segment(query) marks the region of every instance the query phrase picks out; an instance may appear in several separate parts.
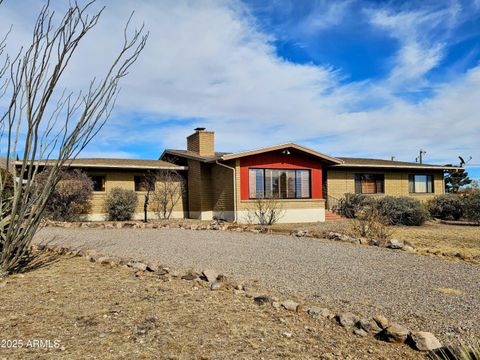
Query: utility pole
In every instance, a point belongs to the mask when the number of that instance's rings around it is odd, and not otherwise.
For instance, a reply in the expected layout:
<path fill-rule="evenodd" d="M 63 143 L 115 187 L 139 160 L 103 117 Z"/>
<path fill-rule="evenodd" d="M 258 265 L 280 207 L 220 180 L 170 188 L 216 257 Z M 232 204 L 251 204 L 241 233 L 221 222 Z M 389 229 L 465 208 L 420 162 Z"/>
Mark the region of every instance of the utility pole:
<path fill-rule="evenodd" d="M 426 151 L 425 151 L 422 149 L 419 150 L 419 155 L 416 159 L 416 163 L 417 162 L 421 164 L 423 163 L 423 158 L 425 154 L 426 156 Z"/>

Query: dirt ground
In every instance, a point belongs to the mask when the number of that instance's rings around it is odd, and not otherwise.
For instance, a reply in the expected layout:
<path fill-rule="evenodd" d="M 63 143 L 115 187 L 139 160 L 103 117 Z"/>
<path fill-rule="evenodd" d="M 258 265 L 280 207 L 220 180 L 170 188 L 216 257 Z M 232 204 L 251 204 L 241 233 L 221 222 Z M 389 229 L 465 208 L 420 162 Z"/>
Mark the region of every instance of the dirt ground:
<path fill-rule="evenodd" d="M 311 359 L 419 359 L 425 356 L 404 345 L 393 345 L 370 338 L 359 338 L 330 320 L 313 319 L 303 312 L 299 314 L 266 306 L 256 306 L 250 297 L 235 294 L 230 290 L 210 291 L 205 283 L 175 279 L 166 283 L 155 275 L 146 274 L 138 276 L 129 268 L 89 263 L 83 258 L 70 258 L 62 257 L 47 266 L 0 281 L 0 359 L 44 359 L 57 358 L 80 359 L 113 359 L 124 358 L 147 359 L 264 359 L 280 358 Z M 43 348 L 50 341 L 50 349 L 31 347 L 34 340 L 43 340 Z M 23 348 L 11 348 L 12 343 L 5 340 L 23 341 Z"/>
<path fill-rule="evenodd" d="M 428 222 L 421 226 L 392 226 L 393 233 L 392 238 L 410 242 L 414 245 L 418 253 L 423 254 L 433 254 L 442 256 L 447 253 L 449 260 L 453 255 L 458 253 L 457 258 L 462 258 L 470 262 L 476 263 L 480 263 L 480 226 L 456 225 L 449 225 L 436 222 Z M 298 229 L 307 229 L 320 232 L 322 231 L 349 232 L 351 225 L 351 220 L 347 220 L 333 221 L 321 223 L 299 224 L 276 224 L 271 228 L 275 231 L 290 231 Z"/>

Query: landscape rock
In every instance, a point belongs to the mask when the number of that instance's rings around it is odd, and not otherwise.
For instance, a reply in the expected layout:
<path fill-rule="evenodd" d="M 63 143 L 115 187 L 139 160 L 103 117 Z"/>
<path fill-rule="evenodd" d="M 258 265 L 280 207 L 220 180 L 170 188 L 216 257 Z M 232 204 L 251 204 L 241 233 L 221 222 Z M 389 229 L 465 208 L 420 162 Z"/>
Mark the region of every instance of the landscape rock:
<path fill-rule="evenodd" d="M 385 317 L 382 315 L 375 315 L 373 318 L 373 319 L 381 329 L 386 329 L 390 324 L 389 320 Z"/>
<path fill-rule="evenodd" d="M 398 240 L 396 240 L 392 239 L 387 242 L 387 247 L 391 249 L 403 249 L 404 245 L 405 247 L 404 243 Z"/>
<path fill-rule="evenodd" d="M 190 281 L 195 280 L 199 277 L 198 276 L 194 274 L 189 274 L 182 276 L 181 279 Z"/>
<path fill-rule="evenodd" d="M 270 304 L 272 302 L 271 298 L 265 295 L 262 295 L 254 297 L 254 301 L 257 305 L 261 305 Z"/>
<path fill-rule="evenodd" d="M 266 233 L 268 232 L 268 228 L 265 226 L 257 226 L 253 229 L 260 233 Z"/>
<path fill-rule="evenodd" d="M 210 289 L 214 291 L 215 290 L 217 290 L 221 289 L 222 285 L 222 283 L 218 281 L 215 281 L 210 284 Z"/>
<path fill-rule="evenodd" d="M 415 252 L 415 250 L 412 246 L 408 245 L 403 245 L 405 246 L 401 249 L 407 252 Z"/>
<path fill-rule="evenodd" d="M 164 276 L 164 275 L 168 274 L 168 270 L 164 268 L 162 268 L 155 272 L 156 274 L 156 275 L 160 276 Z"/>
<path fill-rule="evenodd" d="M 410 333 L 410 332 L 407 328 L 403 326 L 398 324 L 392 323 L 385 329 L 380 332 L 377 336 L 380 339 L 389 342 L 400 343 L 404 343 L 407 339 Z"/>
<path fill-rule="evenodd" d="M 414 332 L 410 334 L 409 339 L 412 344 L 417 350 L 422 351 L 431 351 L 442 347 L 442 345 L 436 337 L 432 333 L 419 331 L 420 332 Z"/>
<path fill-rule="evenodd" d="M 361 328 L 355 328 L 353 332 L 356 335 L 361 337 L 365 337 L 368 336 L 368 332 Z"/>
<path fill-rule="evenodd" d="M 211 269 L 206 269 L 202 272 L 208 282 L 212 282 L 216 281 L 219 275 L 215 270 Z"/>
<path fill-rule="evenodd" d="M 137 270 L 142 271 L 146 271 L 147 269 L 147 265 L 145 263 L 139 262 L 132 262 L 128 264 L 126 264 L 130 267 Z"/>
<path fill-rule="evenodd" d="M 307 312 L 310 316 L 315 318 L 319 317 L 323 317 L 329 319 L 331 319 L 335 317 L 334 313 L 329 310 L 330 309 L 324 308 L 312 307 L 314 308 L 310 308 Z"/>
<path fill-rule="evenodd" d="M 245 291 L 244 290 L 234 289 L 233 292 L 235 295 L 244 295 L 245 293 Z"/>
<path fill-rule="evenodd" d="M 285 309 L 290 311 L 294 311 L 296 312 L 298 310 L 299 304 L 291 300 L 286 300 L 281 303 L 281 304 Z"/>
<path fill-rule="evenodd" d="M 160 265 L 156 263 L 148 263 L 147 266 L 146 270 L 149 271 L 154 272 L 158 272 L 160 269 Z"/>
<path fill-rule="evenodd" d="M 376 334 L 382 330 L 378 325 L 373 319 L 361 319 L 356 323 L 356 327 L 365 331 L 368 333 L 372 333 Z"/>
<path fill-rule="evenodd" d="M 279 302 L 275 301 L 272 302 L 272 307 L 276 309 L 279 309 L 281 305 Z"/>
<path fill-rule="evenodd" d="M 336 317 L 339 324 L 344 327 L 350 327 L 356 324 L 358 320 L 358 319 L 354 314 L 350 313 L 341 313 L 343 314 L 338 314 Z"/>

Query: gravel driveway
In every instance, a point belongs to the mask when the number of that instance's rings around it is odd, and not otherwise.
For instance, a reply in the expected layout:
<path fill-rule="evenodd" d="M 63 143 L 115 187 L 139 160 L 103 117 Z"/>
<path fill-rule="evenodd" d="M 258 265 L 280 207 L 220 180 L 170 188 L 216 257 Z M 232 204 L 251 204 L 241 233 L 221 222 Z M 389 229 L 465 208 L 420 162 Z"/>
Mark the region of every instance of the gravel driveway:
<path fill-rule="evenodd" d="M 319 239 L 299 238 L 282 235 L 261 235 L 223 231 L 197 231 L 178 229 L 78 229 L 44 228 L 35 236 L 36 241 L 45 241 L 85 248 L 94 248 L 105 254 L 160 262 L 179 270 L 213 268 L 236 279 L 250 281 L 256 278 L 260 287 L 285 296 L 298 296 L 338 311 L 350 311 L 363 315 L 381 313 L 394 320 L 418 330 L 431 331 L 446 343 L 480 338 L 480 266 L 461 262 L 451 262 L 433 257 L 425 257 L 387 249 L 365 247 Z M 454 294 L 436 289 L 459 289 L 463 294 Z"/>

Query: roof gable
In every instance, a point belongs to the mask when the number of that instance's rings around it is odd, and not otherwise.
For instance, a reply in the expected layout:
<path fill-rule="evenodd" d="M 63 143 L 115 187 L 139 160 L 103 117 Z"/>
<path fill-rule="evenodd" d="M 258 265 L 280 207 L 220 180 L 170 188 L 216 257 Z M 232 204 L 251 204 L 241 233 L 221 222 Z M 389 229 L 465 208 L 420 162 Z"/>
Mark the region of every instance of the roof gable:
<path fill-rule="evenodd" d="M 292 143 L 288 143 L 253 150 L 235 153 L 223 155 L 221 158 L 223 160 L 230 160 L 250 156 L 256 155 L 268 152 L 281 150 L 288 149 L 294 149 L 301 152 L 306 153 L 313 156 L 321 159 L 324 161 L 329 162 L 333 164 L 340 164 L 344 162 L 337 158 L 332 157 L 324 154 L 302 146 Z"/>

